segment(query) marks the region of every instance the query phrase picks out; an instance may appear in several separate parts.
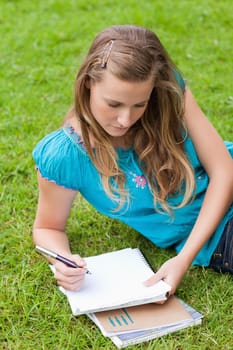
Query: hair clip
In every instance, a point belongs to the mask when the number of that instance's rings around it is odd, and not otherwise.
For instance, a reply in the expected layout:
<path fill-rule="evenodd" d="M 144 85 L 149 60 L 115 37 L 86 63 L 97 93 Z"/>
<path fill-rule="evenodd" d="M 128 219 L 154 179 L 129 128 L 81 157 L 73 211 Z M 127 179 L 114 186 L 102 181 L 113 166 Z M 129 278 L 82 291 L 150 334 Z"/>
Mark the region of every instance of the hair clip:
<path fill-rule="evenodd" d="M 115 40 L 111 40 L 105 45 L 104 49 L 101 63 L 101 68 L 106 68 L 107 64 L 112 48 L 114 41 Z"/>

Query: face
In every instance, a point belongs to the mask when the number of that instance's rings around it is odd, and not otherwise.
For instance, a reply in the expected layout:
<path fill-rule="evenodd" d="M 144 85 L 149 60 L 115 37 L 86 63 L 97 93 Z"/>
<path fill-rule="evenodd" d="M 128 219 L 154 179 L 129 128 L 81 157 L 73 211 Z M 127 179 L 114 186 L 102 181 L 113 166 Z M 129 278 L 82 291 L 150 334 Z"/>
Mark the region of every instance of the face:
<path fill-rule="evenodd" d="M 102 81 L 97 83 L 93 82 L 90 83 L 90 105 L 91 111 L 96 120 L 105 131 L 110 135 L 114 137 L 120 137 L 125 135 L 132 125 L 136 123 L 142 116 L 146 108 L 153 88 L 153 84 L 151 79 L 141 82 L 128 82 L 120 80 L 107 71 L 106 70 Z"/>

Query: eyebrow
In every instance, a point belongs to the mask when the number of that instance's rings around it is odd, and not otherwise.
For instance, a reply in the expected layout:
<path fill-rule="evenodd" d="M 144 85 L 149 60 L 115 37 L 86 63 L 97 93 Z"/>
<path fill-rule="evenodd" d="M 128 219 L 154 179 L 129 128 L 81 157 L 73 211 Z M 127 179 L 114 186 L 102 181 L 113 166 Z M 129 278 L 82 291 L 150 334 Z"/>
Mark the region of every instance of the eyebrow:
<path fill-rule="evenodd" d="M 124 104 L 123 102 L 115 100 L 113 100 L 109 98 L 104 98 L 105 101 L 109 103 Z M 144 104 L 148 102 L 150 100 L 148 99 L 140 102 L 135 103 L 134 105 Z"/>

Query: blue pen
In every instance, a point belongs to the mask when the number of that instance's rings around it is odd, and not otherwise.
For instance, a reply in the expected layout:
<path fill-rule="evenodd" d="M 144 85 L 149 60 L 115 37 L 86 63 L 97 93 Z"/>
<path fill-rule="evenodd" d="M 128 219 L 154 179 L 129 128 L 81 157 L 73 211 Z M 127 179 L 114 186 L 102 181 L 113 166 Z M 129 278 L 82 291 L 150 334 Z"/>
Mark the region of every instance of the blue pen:
<path fill-rule="evenodd" d="M 77 265 L 75 262 L 68 259 L 56 253 L 45 248 L 41 247 L 37 245 L 36 244 L 35 250 L 36 248 L 36 251 L 46 255 L 64 263 L 66 265 L 73 268 L 78 268 L 78 267 L 82 268 L 82 267 Z M 88 269 L 86 272 L 87 274 L 91 274 L 91 273 Z"/>

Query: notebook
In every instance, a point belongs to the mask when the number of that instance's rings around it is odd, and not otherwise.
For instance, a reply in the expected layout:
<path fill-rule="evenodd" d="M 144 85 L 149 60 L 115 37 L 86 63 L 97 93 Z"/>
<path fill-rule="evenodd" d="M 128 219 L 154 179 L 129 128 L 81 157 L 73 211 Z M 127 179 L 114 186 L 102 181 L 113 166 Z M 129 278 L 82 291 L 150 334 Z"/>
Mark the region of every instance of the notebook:
<path fill-rule="evenodd" d="M 143 285 L 144 281 L 153 275 L 153 271 L 148 264 L 141 251 L 137 248 L 127 248 L 120 250 L 106 253 L 94 256 L 86 257 L 85 259 L 88 269 L 92 274 L 86 274 L 84 284 L 81 290 L 76 292 L 68 291 L 60 287 L 60 289 L 66 296 L 70 305 L 73 315 L 92 313 L 99 311 L 108 310 L 124 307 L 154 302 L 167 299 L 167 294 L 171 288 L 168 284 L 161 280 L 153 286 L 147 287 Z"/>
<path fill-rule="evenodd" d="M 192 316 L 189 314 L 181 303 L 176 297 L 172 296 L 163 305 L 152 303 L 141 305 L 106 311 L 94 313 L 90 315 L 92 319 L 100 329 L 104 336 L 109 336 L 118 335 L 122 333 L 124 334 L 128 332 L 143 330 L 147 330 L 165 326 L 169 326 L 180 323 L 192 320 Z"/>
<path fill-rule="evenodd" d="M 104 336 L 109 337 L 118 348 L 122 348 L 131 345 L 154 339 L 185 328 L 200 324 L 202 321 L 202 315 L 187 304 L 174 296 L 172 296 L 163 305 L 153 304 L 148 304 L 114 310 L 87 315 L 99 328 Z"/>

